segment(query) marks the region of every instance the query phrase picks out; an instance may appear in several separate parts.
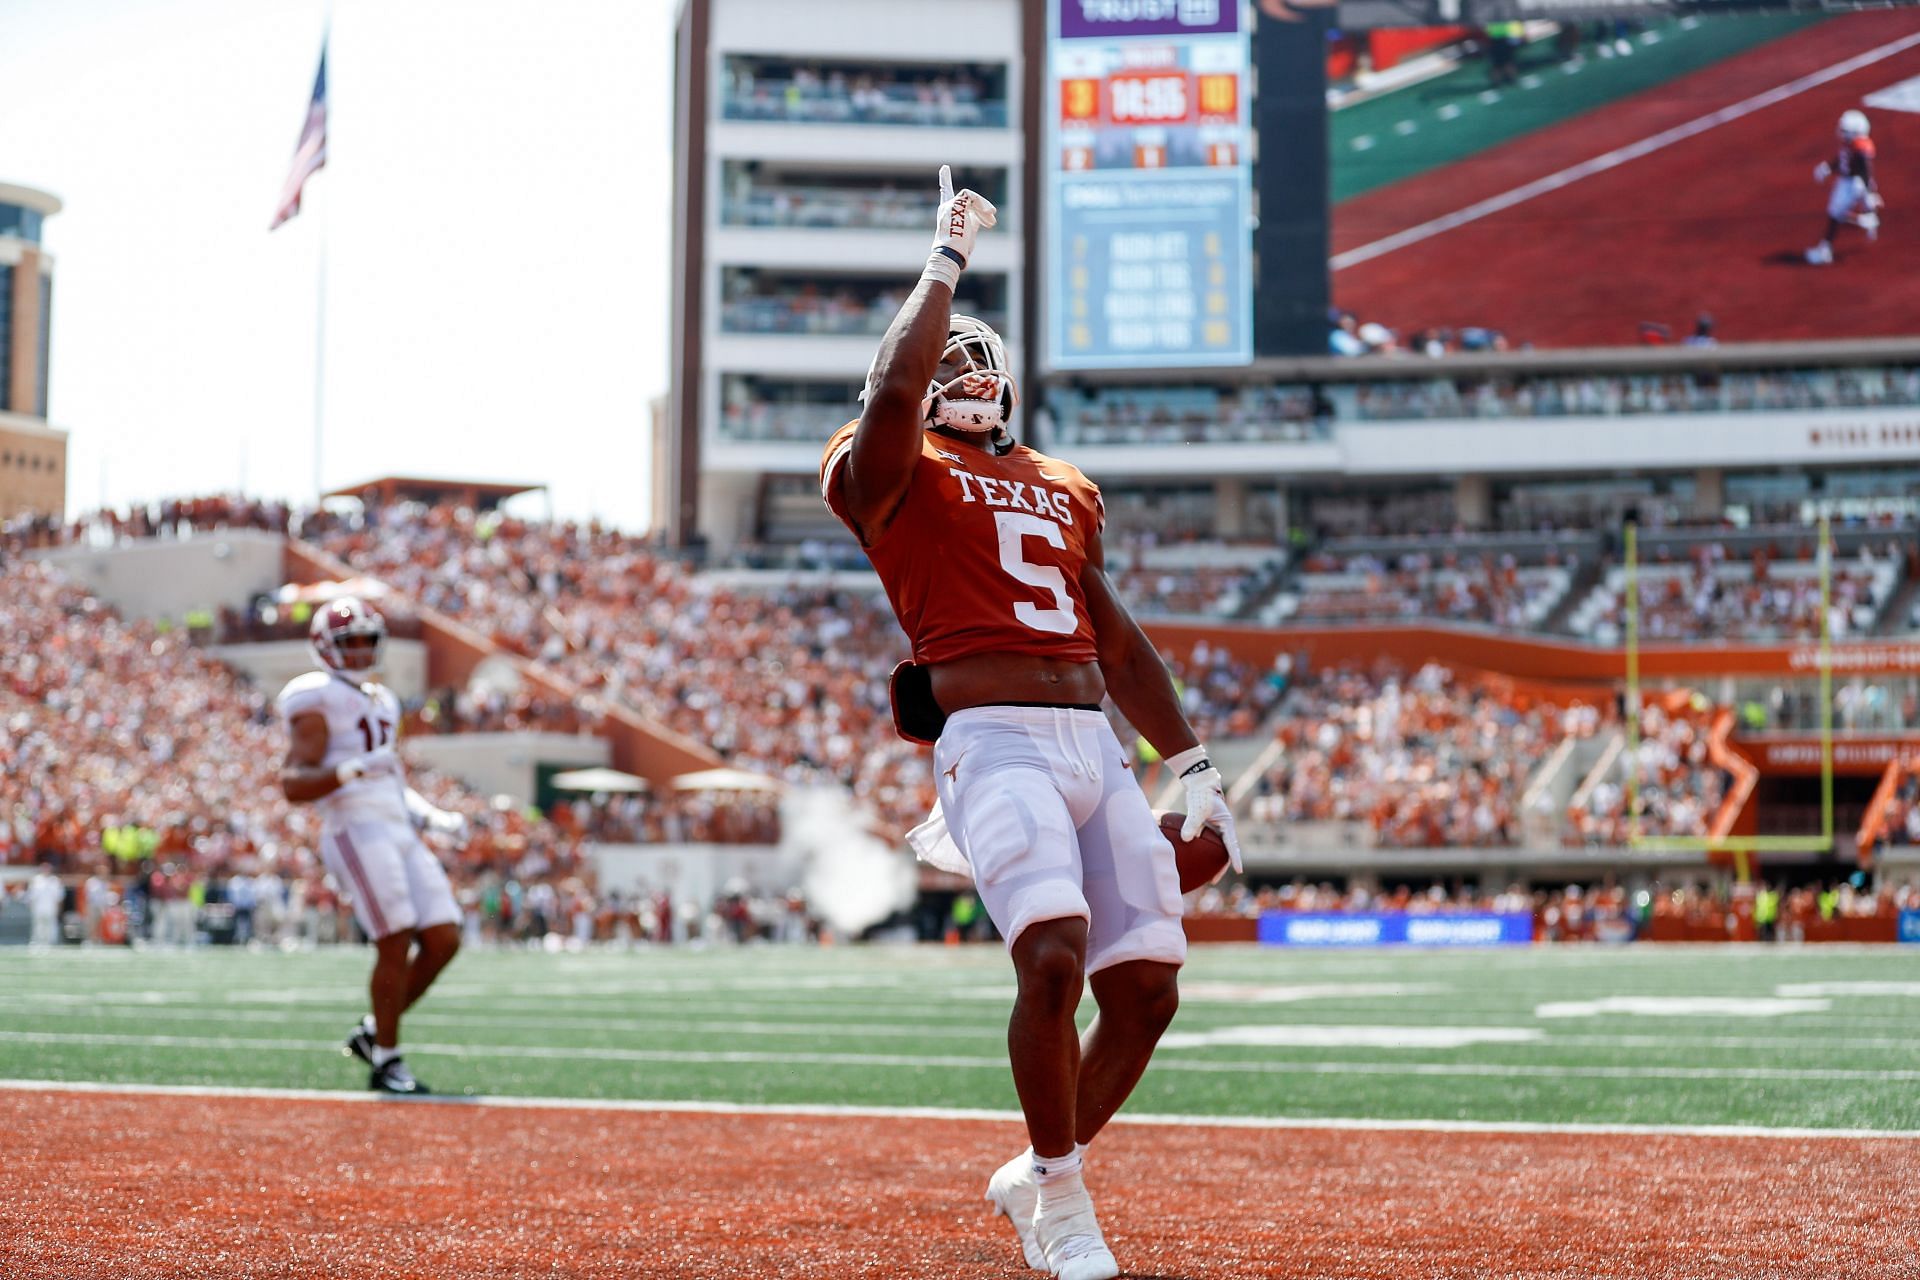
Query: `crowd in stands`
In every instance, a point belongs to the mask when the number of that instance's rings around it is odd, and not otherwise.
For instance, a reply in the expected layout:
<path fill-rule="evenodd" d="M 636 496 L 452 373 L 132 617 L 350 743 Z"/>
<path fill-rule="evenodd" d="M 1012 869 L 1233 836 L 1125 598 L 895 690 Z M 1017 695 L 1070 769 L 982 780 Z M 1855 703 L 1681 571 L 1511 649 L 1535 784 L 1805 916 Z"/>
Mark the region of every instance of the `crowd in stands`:
<path fill-rule="evenodd" d="M 828 291 L 810 283 L 777 290 L 735 290 L 721 304 L 722 329 L 737 333 L 860 336 L 884 335 L 905 296 L 885 289 L 865 294 L 848 286 Z"/>
<path fill-rule="evenodd" d="M 1431 327 L 1413 331 L 1404 336 L 1376 321 L 1363 322 L 1350 311 L 1336 310 L 1330 314 L 1329 350 L 1332 355 L 1346 357 L 1407 355 L 1436 358 L 1456 353 L 1485 353 L 1511 350 L 1513 345 L 1502 331 L 1479 326 Z"/>
<path fill-rule="evenodd" d="M 1563 708 L 1468 686 L 1446 668 L 1430 663 L 1409 676 L 1396 671 L 1325 670 L 1294 683 L 1282 703 L 1278 731 L 1282 756 L 1261 780 L 1247 812 L 1251 823 L 1357 823 L 1379 847 L 1505 846 L 1518 840 L 1521 798 L 1532 773 L 1565 735 L 1588 736 L 1600 729 L 1602 711 L 1586 704 Z"/>
<path fill-rule="evenodd" d="M 928 759 L 894 734 L 885 676 L 906 654 L 906 641 L 880 593 L 796 584 L 735 588 L 695 575 L 646 540 L 586 525 L 542 524 L 406 505 L 370 512 L 365 527 L 339 530 L 323 541 L 326 549 L 420 602 L 455 617 L 575 685 L 586 705 L 622 704 L 713 748 L 732 765 L 789 782 L 842 784 L 893 835 L 923 819 L 934 798 Z M 1167 655 L 1201 724 L 1248 733 L 1272 700 L 1268 676 L 1203 645 L 1188 653 Z"/>
<path fill-rule="evenodd" d="M 279 601 L 264 594 L 241 607 L 222 605 L 213 616 L 212 639 L 220 644 L 238 644 L 294 641 L 305 642 L 309 637 L 309 628 L 315 603 L 307 600 Z M 420 618 L 400 601 L 383 600 L 375 597 L 370 602 L 380 608 L 390 638 L 419 640 L 423 633 Z"/>
<path fill-rule="evenodd" d="M 1861 878 L 1793 885 L 1768 882 L 1743 885 L 1650 882 L 1630 890 L 1608 877 L 1597 883 L 1526 887 L 1513 883 L 1498 891 L 1486 886 L 1435 882 L 1419 888 L 1400 883 L 1392 887 L 1295 880 L 1278 884 L 1229 883 L 1199 891 L 1192 899 L 1194 913 L 1256 916 L 1269 911 L 1309 913 L 1404 913 L 1413 915 L 1532 914 L 1534 942 L 1625 942 L 1648 937 L 1680 938 L 1683 926 L 1699 931 L 1694 936 L 1733 936 L 1733 921 L 1744 916 L 1762 941 L 1801 942 L 1814 922 L 1881 917 L 1920 909 L 1920 885 L 1911 879 L 1874 887 Z"/>
<path fill-rule="evenodd" d="M 1567 375 L 1404 377 L 1311 383 L 1266 383 L 1227 388 L 1180 386 L 1109 387 L 1093 391 L 1063 385 L 1050 391 L 1046 404 L 1055 425 L 1049 440 L 1062 444 L 1300 441 L 1326 437 L 1336 423 L 1448 419 L 1607 417 L 1650 414 L 1776 412 L 1920 405 L 1920 368 L 1869 368 L 1829 370 L 1632 373 Z"/>
<path fill-rule="evenodd" d="M 1153 388 L 1106 387 L 1094 391 L 1062 386 L 1049 395 L 1049 445 L 1112 444 L 1172 444 L 1194 442 L 1302 441 L 1326 436 L 1333 409 L 1311 386 L 1252 385 L 1234 388 L 1201 387 Z"/>
<path fill-rule="evenodd" d="M 645 792 L 585 795 L 556 803 L 549 816 L 561 831 L 603 843 L 680 843 L 777 844 L 781 838 L 778 798 L 769 792 L 701 791 L 691 792 L 650 789 Z"/>
<path fill-rule="evenodd" d="M 1705 837 L 1727 794 L 1727 775 L 1708 759 L 1712 708 L 1697 698 L 1676 707 L 1655 701 L 1642 708 L 1637 757 L 1630 750 L 1622 753 L 1617 768 L 1596 782 L 1583 803 L 1578 797 L 1568 811 L 1567 842 L 1598 847 L 1625 847 L 1636 837 Z"/>
<path fill-rule="evenodd" d="M 1312 554 L 1300 561 L 1300 572 L 1274 606 L 1268 620 L 1308 623 L 1405 621 L 1416 618 L 1489 624 L 1512 629 L 1538 629 L 1566 595 L 1578 566 L 1578 558 L 1549 549 L 1544 565 L 1522 566 L 1513 554 L 1464 556 L 1451 551 L 1409 551 L 1387 561 L 1371 554 Z"/>
<path fill-rule="evenodd" d="M 1816 564 L 1810 559 L 1782 560 L 1776 547 L 1754 549 L 1742 560 L 1739 547 L 1718 541 L 1698 541 L 1682 562 L 1660 557 L 1639 567 L 1639 629 L 1644 640 L 1750 639 L 1754 640 L 1819 639 L 1823 623 L 1836 641 L 1871 633 L 1898 583 L 1906 555 L 1894 544 L 1877 553 L 1864 544 L 1856 555 L 1833 560 L 1825 615 Z M 1576 633 L 1607 644 L 1618 643 L 1628 623 L 1624 571 L 1615 567 L 1568 620 Z"/>
<path fill-rule="evenodd" d="M 266 883 L 281 929 L 305 930 L 314 941 L 338 936 L 339 902 L 327 885 L 315 849 L 318 816 L 312 807 L 290 805 L 279 792 L 279 769 L 286 745 L 269 697 L 193 646 L 179 629 L 125 619 L 35 560 L 0 563 L 0 633 L 10 659 L 0 671 L 0 863 L 45 863 L 70 880 L 103 876 L 120 895 L 138 900 L 221 902 L 229 882 Z M 452 779 L 415 765 L 408 779 L 429 801 L 468 818 L 468 836 L 441 849 L 457 888 L 463 891 L 490 877 L 525 884 L 561 882 L 584 874 L 580 840 L 553 823 L 473 794 Z M 175 928 L 174 915 L 156 910 L 145 918 L 146 928 Z"/>
<path fill-rule="evenodd" d="M 858 389 L 849 387 L 846 399 L 839 403 L 821 403 L 759 399 L 726 401 L 721 410 L 720 431 L 722 437 L 731 440 L 795 442 L 820 445 L 855 416 Z"/>
<path fill-rule="evenodd" d="M 749 187 L 727 195 L 723 204 L 723 220 L 730 225 L 798 227 L 824 229 L 922 230 L 929 217 L 930 199 L 925 190 L 878 186 L 859 188 L 784 183 L 776 187 Z"/>
<path fill-rule="evenodd" d="M 403 704 L 407 734 L 512 733 L 533 732 L 576 735 L 593 732 L 596 717 L 576 702 L 527 685 L 511 692 L 480 684 L 470 684 L 463 688 L 443 687 L 429 692 L 422 700 Z"/>
<path fill-rule="evenodd" d="M 1246 568 L 1196 568 L 1171 566 L 1163 568 L 1115 568 L 1110 577 L 1123 602 L 1136 617 L 1230 617 L 1239 609 L 1249 587 L 1259 575 L 1257 570 Z"/>
<path fill-rule="evenodd" d="M 794 783 L 842 783 L 895 833 L 919 822 L 933 802 L 927 762 L 892 733 L 885 675 L 905 652 L 905 640 L 879 594 L 797 586 L 766 592 L 718 587 L 697 577 L 643 539 L 592 526 L 538 524 L 406 505 L 370 512 L 364 526 L 328 536 L 326 549 L 431 608 L 463 621 L 578 687 L 583 705 L 623 704 L 719 751 L 730 764 Z"/>
<path fill-rule="evenodd" d="M 252 529 L 283 534 L 299 527 L 302 519 L 312 528 L 329 518 L 323 513 L 298 513 L 284 503 L 258 500 L 238 495 L 207 495 L 97 510 L 67 521 L 44 515 L 20 514 L 0 524 L 0 552 L 17 552 L 71 545 L 105 545 L 130 539 L 173 538 L 226 529 Z"/>
<path fill-rule="evenodd" d="M 1007 123 L 1006 101 L 990 96 L 988 75 L 948 61 L 923 67 L 841 68 L 827 63 L 729 57 L 724 65 L 724 110 L 728 119 L 951 127 L 1002 127 Z"/>

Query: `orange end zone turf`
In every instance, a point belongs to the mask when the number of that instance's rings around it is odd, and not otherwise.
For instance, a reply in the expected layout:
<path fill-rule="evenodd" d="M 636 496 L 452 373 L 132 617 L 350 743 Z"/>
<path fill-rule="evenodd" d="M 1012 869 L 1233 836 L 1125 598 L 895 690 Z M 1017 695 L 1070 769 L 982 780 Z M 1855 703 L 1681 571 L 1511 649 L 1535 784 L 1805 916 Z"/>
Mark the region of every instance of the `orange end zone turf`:
<path fill-rule="evenodd" d="M 969 1280 L 1023 1276 L 1011 1233 L 982 1211 L 986 1174 L 1025 1140 L 1005 1121 L 750 1116 L 289 1100 L 0 1092 L 0 1276 L 29 1277 L 614 1277 L 656 1280 Z M 1911 1187 L 1920 1140 L 1118 1127 L 1095 1144 L 1088 1176 L 1125 1275 L 1163 1280 L 1455 1277 L 1684 1277 L 1688 1280 L 1887 1280 L 1917 1274 Z"/>

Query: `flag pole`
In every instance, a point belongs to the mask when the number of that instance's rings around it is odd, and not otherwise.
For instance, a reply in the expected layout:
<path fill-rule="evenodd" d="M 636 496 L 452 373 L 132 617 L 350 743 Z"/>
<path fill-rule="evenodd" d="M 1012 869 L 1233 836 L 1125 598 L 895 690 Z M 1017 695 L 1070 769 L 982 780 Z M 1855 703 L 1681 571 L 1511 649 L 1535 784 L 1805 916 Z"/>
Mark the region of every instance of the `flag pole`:
<path fill-rule="evenodd" d="M 327 320 L 327 227 L 329 199 L 323 196 L 318 221 L 316 300 L 316 340 L 313 397 L 313 478 L 316 508 L 323 501 L 325 493 L 323 477 L 323 457 Z"/>
<path fill-rule="evenodd" d="M 323 502 L 325 493 L 323 470 L 323 459 L 327 322 L 327 232 L 330 198 L 323 196 L 319 215 L 316 296 L 316 356 L 315 363 L 313 465 L 316 509 Z M 323 19 L 322 66 L 329 59 L 333 0 L 327 0 Z M 327 130 L 331 134 L 332 88 L 329 83 L 326 90 Z"/>

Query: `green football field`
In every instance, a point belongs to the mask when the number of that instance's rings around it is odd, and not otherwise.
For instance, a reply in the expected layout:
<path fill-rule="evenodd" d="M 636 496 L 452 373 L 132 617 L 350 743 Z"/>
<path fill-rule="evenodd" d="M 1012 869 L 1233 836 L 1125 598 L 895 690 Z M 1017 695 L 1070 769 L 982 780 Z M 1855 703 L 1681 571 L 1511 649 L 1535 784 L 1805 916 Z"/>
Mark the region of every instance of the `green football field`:
<path fill-rule="evenodd" d="M 1128 1110 L 1169 1115 L 1920 1130 L 1920 949 L 1749 947 L 1322 952 L 1198 947 L 1183 979 L 1183 1009 Z M 840 948 L 541 953 L 496 950 L 465 953 L 405 1024 L 408 1061 L 439 1092 L 525 1096 L 1012 1110 L 1015 1103 L 1003 1052 L 1012 971 L 998 947 Z M 359 1090 L 364 1070 L 338 1053 L 340 1039 L 363 1009 L 369 952 L 346 948 L 317 952 L 0 951 L 0 1078 L 27 1080 Z"/>

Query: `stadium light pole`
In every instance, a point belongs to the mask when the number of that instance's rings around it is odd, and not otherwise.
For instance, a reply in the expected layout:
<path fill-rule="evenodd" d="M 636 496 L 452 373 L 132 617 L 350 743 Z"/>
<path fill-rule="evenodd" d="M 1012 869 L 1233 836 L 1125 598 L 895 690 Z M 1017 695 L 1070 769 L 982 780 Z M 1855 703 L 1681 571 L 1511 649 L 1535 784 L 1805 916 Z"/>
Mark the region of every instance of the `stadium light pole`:
<path fill-rule="evenodd" d="M 1833 785 L 1832 679 L 1833 662 L 1831 616 L 1831 549 L 1830 516 L 1824 510 L 1819 518 L 1816 560 L 1819 588 L 1820 611 L 1819 676 L 1822 839 L 1831 850 L 1834 836 Z"/>
<path fill-rule="evenodd" d="M 1628 838 L 1630 847 L 1641 843 L 1641 797 L 1638 785 L 1640 698 L 1638 641 L 1640 598 L 1637 567 L 1637 522 L 1629 521 L 1625 524 L 1626 662 L 1627 801 L 1629 818 Z"/>

